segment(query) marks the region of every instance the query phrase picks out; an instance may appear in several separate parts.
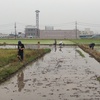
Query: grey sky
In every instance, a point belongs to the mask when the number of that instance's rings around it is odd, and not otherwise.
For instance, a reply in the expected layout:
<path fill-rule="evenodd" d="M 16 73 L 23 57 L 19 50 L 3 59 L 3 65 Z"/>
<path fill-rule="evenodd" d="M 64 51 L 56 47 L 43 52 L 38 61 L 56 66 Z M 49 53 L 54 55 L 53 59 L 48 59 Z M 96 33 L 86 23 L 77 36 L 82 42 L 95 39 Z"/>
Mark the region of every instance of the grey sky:
<path fill-rule="evenodd" d="M 44 29 L 45 26 L 54 26 L 55 29 L 74 29 L 75 27 L 75 21 L 77 21 L 79 30 L 80 29 L 89 28 L 94 31 L 100 33 L 100 11 L 99 13 L 100 7 L 100 0 L 0 0 L 0 33 L 4 32 L 5 34 L 6 32 L 9 33 L 14 32 L 14 24 L 16 21 L 17 27 L 17 31 L 23 31 L 26 24 L 27 25 L 36 25 L 35 17 L 35 10 L 40 10 L 39 19 L 40 19 L 39 24 L 40 22 L 40 29 Z"/>

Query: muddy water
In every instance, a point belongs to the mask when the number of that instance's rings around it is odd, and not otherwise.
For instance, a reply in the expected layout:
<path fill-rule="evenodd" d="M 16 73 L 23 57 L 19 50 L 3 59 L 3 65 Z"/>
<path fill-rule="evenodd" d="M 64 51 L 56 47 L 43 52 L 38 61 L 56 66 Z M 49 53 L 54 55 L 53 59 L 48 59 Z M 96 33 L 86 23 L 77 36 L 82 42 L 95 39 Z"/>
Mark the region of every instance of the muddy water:
<path fill-rule="evenodd" d="M 26 44 L 24 45 L 26 49 L 38 49 L 38 45 L 36 44 Z M 7 49 L 11 48 L 12 49 L 17 49 L 18 48 L 17 45 L 0 45 L 0 48 Z M 41 45 L 40 48 L 52 48 L 52 45 Z"/>
<path fill-rule="evenodd" d="M 22 70 L 9 80 L 6 82 L 0 85 L 0 100 L 100 100 L 100 83 L 96 80 L 96 76 L 100 76 L 100 63 L 99 63 L 92 58 L 87 54 L 81 50 L 82 51 L 85 56 L 85 58 L 83 58 L 74 50 L 78 49 L 80 50 L 79 48 L 75 47 L 65 47 L 61 48 L 57 47 L 56 49 L 54 48 L 53 47 L 51 53 L 47 54 L 43 57 L 32 63 Z"/>

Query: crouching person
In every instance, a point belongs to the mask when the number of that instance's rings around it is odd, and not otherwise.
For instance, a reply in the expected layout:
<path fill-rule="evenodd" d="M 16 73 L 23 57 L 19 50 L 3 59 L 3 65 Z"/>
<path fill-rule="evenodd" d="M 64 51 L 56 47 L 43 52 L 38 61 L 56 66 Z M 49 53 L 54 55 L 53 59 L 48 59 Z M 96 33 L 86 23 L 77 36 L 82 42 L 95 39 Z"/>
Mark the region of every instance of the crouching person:
<path fill-rule="evenodd" d="M 89 43 L 89 47 L 92 49 L 94 49 L 95 43 L 91 43 L 90 45 Z"/>

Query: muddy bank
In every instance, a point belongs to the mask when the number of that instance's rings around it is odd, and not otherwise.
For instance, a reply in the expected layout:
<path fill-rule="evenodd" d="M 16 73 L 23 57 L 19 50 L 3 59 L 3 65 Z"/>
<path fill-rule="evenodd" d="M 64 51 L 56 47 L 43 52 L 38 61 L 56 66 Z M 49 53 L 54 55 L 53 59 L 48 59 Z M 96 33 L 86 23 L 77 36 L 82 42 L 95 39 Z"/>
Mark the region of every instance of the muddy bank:
<path fill-rule="evenodd" d="M 53 48 L 52 46 L 51 52 L 43 57 L 32 63 L 18 73 L 12 78 L 6 82 L 1 85 L 0 86 L 0 99 L 3 100 L 99 100 L 100 98 L 100 85 L 99 81 L 97 81 L 96 77 L 99 76 L 100 76 L 100 63 L 98 63 L 95 59 L 90 57 L 89 55 L 79 48 L 77 47 L 68 47 L 58 48 L 60 47 Z M 77 49 L 81 51 L 85 56 L 84 58 L 80 56 L 78 52 L 76 52 Z"/>
<path fill-rule="evenodd" d="M 91 49 L 86 45 L 79 45 L 80 48 L 84 50 L 84 51 L 88 53 L 93 57 L 99 62 L 100 62 L 100 52 L 95 50 L 94 48 L 93 50 Z"/>

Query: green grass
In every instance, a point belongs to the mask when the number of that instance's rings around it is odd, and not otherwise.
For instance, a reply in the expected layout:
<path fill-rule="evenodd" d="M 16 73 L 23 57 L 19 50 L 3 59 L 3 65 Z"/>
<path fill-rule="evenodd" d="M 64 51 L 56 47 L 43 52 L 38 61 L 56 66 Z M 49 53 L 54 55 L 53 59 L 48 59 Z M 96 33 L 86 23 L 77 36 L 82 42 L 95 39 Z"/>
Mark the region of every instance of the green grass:
<path fill-rule="evenodd" d="M 24 50 L 24 61 L 22 62 L 21 63 L 17 57 L 17 50 L 13 49 L 0 49 L 0 82 L 2 82 L 6 80 L 7 78 L 13 74 L 26 65 L 30 62 L 32 62 L 32 61 L 37 59 L 38 58 L 42 56 L 46 53 L 50 52 L 52 50 L 48 49 L 39 49 L 35 50 L 27 49 Z"/>
<path fill-rule="evenodd" d="M 28 44 L 37 44 L 39 40 L 40 44 L 53 44 L 54 43 L 54 39 L 4 39 L 0 39 L 0 44 L 17 44 L 18 42 L 18 40 L 21 40 L 23 42 L 21 43 Z M 55 39 L 57 40 L 57 44 L 59 44 L 60 41 L 63 41 L 65 45 L 66 44 L 76 44 L 74 43 L 79 44 L 89 44 L 93 42 L 96 44 L 100 44 L 100 39 Z"/>
<path fill-rule="evenodd" d="M 52 44 L 56 41 L 53 39 L 0 39 L 0 44 L 17 44 L 19 40 L 22 41 L 23 44 L 37 44 L 39 41 L 41 45 L 42 44 Z M 63 39 L 57 39 L 57 43 L 58 45 L 60 41 L 63 41 L 64 44 L 74 44 L 72 41 Z"/>
<path fill-rule="evenodd" d="M 97 78 L 97 82 L 98 80 L 100 83 L 100 76 L 95 78 Z"/>
<path fill-rule="evenodd" d="M 75 50 L 81 55 L 79 56 L 85 57 L 83 53 L 79 50 Z"/>
<path fill-rule="evenodd" d="M 12 59 L 15 58 L 17 55 L 17 50 L 5 49 L 0 49 L 0 67 L 4 66 L 14 60 Z"/>

